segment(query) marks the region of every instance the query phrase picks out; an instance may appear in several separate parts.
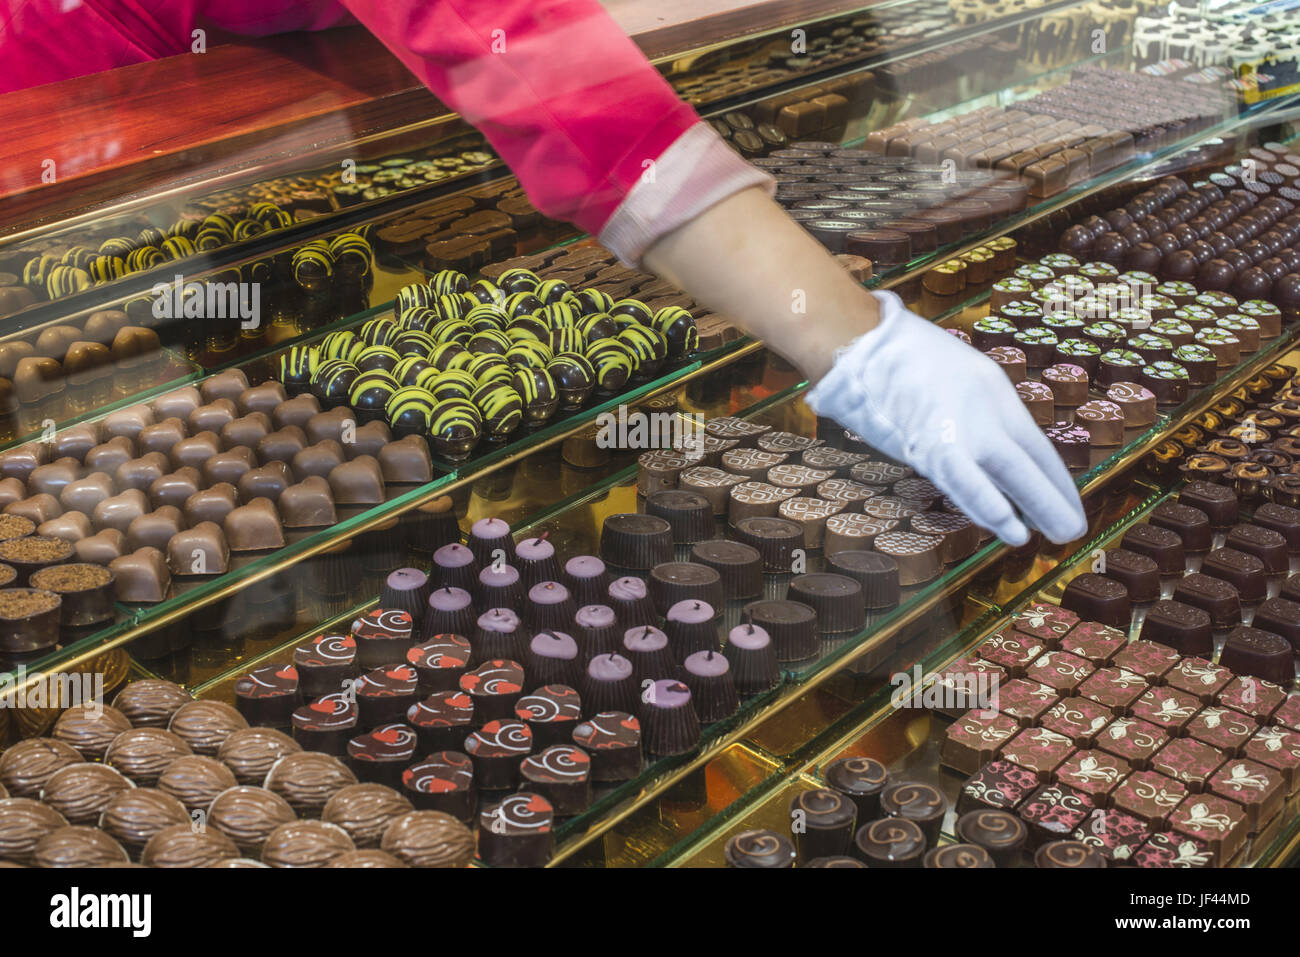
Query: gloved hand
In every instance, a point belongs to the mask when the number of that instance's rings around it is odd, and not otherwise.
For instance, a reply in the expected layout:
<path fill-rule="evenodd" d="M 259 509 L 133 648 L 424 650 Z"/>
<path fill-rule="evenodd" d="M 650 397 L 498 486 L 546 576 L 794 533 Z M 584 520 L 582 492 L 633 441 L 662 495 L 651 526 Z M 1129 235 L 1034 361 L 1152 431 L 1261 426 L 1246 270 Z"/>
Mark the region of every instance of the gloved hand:
<path fill-rule="evenodd" d="M 804 398 L 816 414 L 829 416 L 890 457 L 909 464 L 943 490 L 970 519 L 1012 545 L 1024 544 L 1029 537 L 1026 521 L 1060 544 L 1084 535 L 1087 523 L 1074 482 L 1048 439 L 1040 431 L 999 366 L 941 328 L 909 312 L 894 293 L 877 292 L 881 313 L 881 324 L 838 351 L 833 367 Z"/>

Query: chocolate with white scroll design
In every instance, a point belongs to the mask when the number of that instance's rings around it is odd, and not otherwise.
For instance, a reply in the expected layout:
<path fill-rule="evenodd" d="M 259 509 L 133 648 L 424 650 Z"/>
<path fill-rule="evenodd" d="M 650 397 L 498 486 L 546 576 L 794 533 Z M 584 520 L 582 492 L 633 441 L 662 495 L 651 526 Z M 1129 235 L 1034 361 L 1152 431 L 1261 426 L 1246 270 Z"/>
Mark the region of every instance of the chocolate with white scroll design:
<path fill-rule="evenodd" d="M 876 518 L 902 520 L 918 513 L 921 509 L 908 501 L 893 495 L 880 495 L 867 500 L 863 506 L 863 513 Z"/>
<path fill-rule="evenodd" d="M 386 762 L 401 760 L 409 761 L 414 755 L 416 744 L 416 734 L 405 724 L 388 724 L 349 740 L 347 748 L 348 757 L 354 761 Z"/>
<path fill-rule="evenodd" d="M 810 468 L 806 466 L 793 464 L 784 464 L 775 466 L 767 471 L 767 481 L 774 486 L 788 488 L 793 487 L 808 491 L 813 490 L 818 483 L 834 476 L 834 471 Z"/>
<path fill-rule="evenodd" d="M 516 721 L 491 721 L 470 734 L 466 741 L 465 750 L 470 756 L 499 757 L 528 754 L 532 748 L 532 734 L 527 725 Z"/>
<path fill-rule="evenodd" d="M 579 748 L 571 745 L 556 745 L 525 758 L 521 766 L 521 775 L 524 781 L 539 784 L 581 782 L 590 776 L 591 760 L 587 754 Z"/>
<path fill-rule="evenodd" d="M 353 622 L 351 629 L 354 636 L 358 638 L 365 638 L 399 640 L 411 638 L 413 624 L 411 615 L 406 611 L 395 609 L 372 609 Z"/>
<path fill-rule="evenodd" d="M 855 480 L 871 486 L 890 486 L 915 474 L 914 470 L 907 466 L 883 461 L 865 461 L 852 466 L 850 470 L 850 477 Z"/>
<path fill-rule="evenodd" d="M 853 479 L 839 478 L 832 478 L 818 484 L 816 491 L 817 497 L 830 501 L 842 503 L 849 509 L 860 510 L 860 503 L 878 494 L 877 490 Z"/>
<path fill-rule="evenodd" d="M 705 433 L 718 438 L 727 439 L 733 438 L 741 440 L 741 444 L 754 445 L 758 436 L 771 431 L 771 426 L 748 422 L 734 417 L 721 417 L 710 420 L 705 426 Z"/>
<path fill-rule="evenodd" d="M 851 467 L 865 460 L 865 455 L 826 447 L 817 447 L 805 450 L 801 457 L 801 464 L 813 469 L 829 470 L 839 474 L 847 474 Z"/>
<path fill-rule="evenodd" d="M 762 450 L 770 452 L 800 452 L 825 445 L 822 439 L 810 438 L 790 432 L 781 431 L 764 433 L 757 438 L 757 447 Z"/>
<path fill-rule="evenodd" d="M 1091 400 L 1079 406 L 1075 412 L 1075 422 L 1081 424 L 1088 431 L 1092 445 L 1102 447 L 1116 446 L 1122 444 L 1125 425 L 1123 411 L 1116 403 L 1105 400 Z"/>

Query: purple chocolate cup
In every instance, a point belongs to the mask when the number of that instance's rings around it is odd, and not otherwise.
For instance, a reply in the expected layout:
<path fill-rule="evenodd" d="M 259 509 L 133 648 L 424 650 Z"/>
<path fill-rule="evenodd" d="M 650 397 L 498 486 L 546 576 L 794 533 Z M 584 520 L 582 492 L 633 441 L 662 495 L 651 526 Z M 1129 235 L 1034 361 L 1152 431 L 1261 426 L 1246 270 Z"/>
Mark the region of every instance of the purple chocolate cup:
<path fill-rule="evenodd" d="M 731 716 L 739 707 L 739 698 L 730 671 L 730 666 L 726 657 L 719 652 L 708 650 L 694 653 L 686 658 L 683 667 L 683 681 L 691 690 L 693 704 L 701 724 L 707 725 Z"/>
<path fill-rule="evenodd" d="M 624 655 L 610 653 L 593 657 L 588 663 L 579 684 L 579 692 L 582 705 L 582 718 L 587 719 L 603 712 L 612 711 L 635 712 L 638 700 L 638 686 L 634 677 L 632 664 Z"/>
<path fill-rule="evenodd" d="M 404 611 L 411 615 L 413 621 L 418 627 L 424 614 L 429 593 L 429 581 L 426 573 L 414 568 L 399 568 L 388 575 L 381 593 L 379 607 Z"/>
<path fill-rule="evenodd" d="M 643 746 L 648 753 L 660 757 L 671 757 L 689 752 L 698 745 L 701 732 L 700 721 L 695 711 L 690 690 L 686 685 L 675 679 L 655 680 L 641 701 L 637 716 L 641 725 Z"/>
<path fill-rule="evenodd" d="M 566 562 L 562 580 L 568 588 L 579 606 L 601 604 L 605 602 L 609 585 L 613 577 L 602 560 L 594 556 L 578 556 Z"/>
<path fill-rule="evenodd" d="M 731 629 L 723 652 L 730 663 L 734 681 L 738 692 L 743 695 L 760 693 L 776 686 L 781 678 L 773 644 L 767 632 L 759 626 L 751 624 L 743 624 Z"/>
<path fill-rule="evenodd" d="M 524 607 L 522 581 L 517 569 L 510 565 L 490 566 L 485 567 L 479 572 L 477 594 L 482 605 L 491 608 L 508 608 L 520 611 Z"/>
<path fill-rule="evenodd" d="M 458 543 L 452 543 L 441 547 L 433 553 L 433 564 L 430 571 L 428 584 L 430 592 L 447 587 L 460 588 L 472 594 L 477 589 L 479 568 L 470 550 L 465 546 Z"/>
<path fill-rule="evenodd" d="M 426 641 L 439 634 L 449 633 L 462 635 L 473 634 L 476 626 L 476 619 L 472 596 L 467 590 L 455 587 L 445 586 L 432 591 L 429 595 L 423 620 L 422 639 Z"/>
<path fill-rule="evenodd" d="M 469 547 L 479 566 L 485 568 L 495 563 L 498 558 L 503 556 L 505 564 L 514 564 L 516 552 L 515 545 L 509 524 L 502 519 L 491 517 L 478 520 L 471 527 L 469 537 Z M 502 552 L 502 556 L 494 555 L 498 550 Z"/>
<path fill-rule="evenodd" d="M 523 659 L 524 647 L 521 619 L 517 613 L 507 608 L 492 608 L 480 615 L 476 622 L 471 643 L 470 667 L 475 667 L 485 661 L 502 659 L 519 661 Z"/>
<path fill-rule="evenodd" d="M 528 644 L 523 663 L 530 683 L 539 686 L 557 684 L 576 687 L 581 677 L 582 666 L 578 658 L 578 646 L 576 641 L 565 632 L 548 630 L 533 635 Z"/>
<path fill-rule="evenodd" d="M 577 606 L 567 587 L 557 581 L 543 581 L 532 586 L 528 592 L 528 598 L 525 609 L 525 620 L 527 628 L 533 632 L 567 629 L 572 621 L 577 610 Z"/>
<path fill-rule="evenodd" d="M 719 630 L 716 610 L 706 602 L 689 599 L 674 604 L 668 611 L 664 626 L 675 660 L 684 663 L 687 658 L 697 653 L 720 650 Z"/>
<path fill-rule="evenodd" d="M 665 633 L 655 626 L 640 626 L 625 630 L 620 653 L 633 663 L 634 675 L 639 688 L 646 680 L 677 679 L 679 670 Z"/>
<path fill-rule="evenodd" d="M 576 612 L 571 633 L 579 645 L 581 657 L 589 660 L 598 655 L 620 652 L 623 629 L 619 625 L 615 611 L 607 605 L 598 603 L 583 606 Z"/>

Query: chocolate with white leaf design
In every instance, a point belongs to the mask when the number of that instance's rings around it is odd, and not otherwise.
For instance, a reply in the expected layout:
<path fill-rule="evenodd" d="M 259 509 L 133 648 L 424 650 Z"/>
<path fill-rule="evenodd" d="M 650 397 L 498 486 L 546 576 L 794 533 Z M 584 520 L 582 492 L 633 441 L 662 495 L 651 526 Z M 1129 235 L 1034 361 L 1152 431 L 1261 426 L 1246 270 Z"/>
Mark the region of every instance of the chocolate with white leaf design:
<path fill-rule="evenodd" d="M 964 783 L 958 798 L 957 810 L 959 814 L 981 807 L 1015 810 L 1039 787 L 1038 779 L 1033 772 L 1005 760 L 997 760 L 986 765 Z"/>
<path fill-rule="evenodd" d="M 1014 616 L 1011 623 L 1013 630 L 1033 636 L 1048 646 L 1054 647 L 1058 645 L 1063 637 L 1080 624 L 1080 617 L 1066 608 L 1044 602 L 1032 602 Z"/>
<path fill-rule="evenodd" d="M 1251 833 L 1257 833 L 1270 822 L 1281 808 L 1287 796 L 1282 775 L 1272 768 L 1249 759 L 1239 758 L 1229 760 L 1210 778 L 1208 790 L 1211 794 L 1226 798 L 1241 806 L 1246 813 L 1247 827 Z"/>
<path fill-rule="evenodd" d="M 1135 769 L 1142 770 L 1148 767 L 1153 756 L 1159 752 L 1169 740 L 1168 733 L 1154 724 L 1132 717 L 1120 717 L 1103 729 L 1096 738 L 1096 749 L 1123 759 Z"/>
<path fill-rule="evenodd" d="M 1029 848 L 1035 848 L 1045 843 L 1066 837 L 1079 827 L 1097 807 L 1090 796 L 1067 785 L 1056 783 L 1042 786 L 1020 806 L 1018 815 L 1029 829 Z"/>
<path fill-rule="evenodd" d="M 1095 669 L 1091 663 L 1084 659 L 1066 652 L 1057 650 L 1045 652 L 1030 662 L 1026 669 L 1026 679 L 1047 685 L 1060 694 L 1072 694 L 1084 680 L 1092 674 Z"/>
<path fill-rule="evenodd" d="M 1175 738 L 1165 745 L 1150 761 L 1150 768 L 1182 782 L 1190 791 L 1199 793 L 1207 789 L 1209 779 L 1222 765 L 1227 757 L 1223 752 L 1211 746 L 1189 738 Z"/>
<path fill-rule="evenodd" d="M 1135 852 L 1132 859 L 1135 866 L 1143 868 L 1176 868 L 1183 869 L 1209 867 L 1212 863 L 1212 857 L 1204 843 L 1191 837 L 1170 832 L 1158 832 L 1150 837 L 1144 845 Z"/>
<path fill-rule="evenodd" d="M 1231 672 L 1204 659 L 1192 656 L 1182 658 L 1176 666 L 1165 674 L 1163 681 L 1169 687 L 1189 694 L 1206 704 L 1213 701 L 1218 692 L 1225 686 L 1232 677 Z"/>
<path fill-rule="evenodd" d="M 1109 802 L 1109 795 L 1129 775 L 1131 768 L 1127 761 L 1110 753 L 1096 749 L 1079 750 L 1070 755 L 1056 771 L 1055 780 L 1089 795 L 1097 806 L 1106 806 Z"/>
<path fill-rule="evenodd" d="M 1185 729 L 1188 737 L 1216 748 L 1228 755 L 1240 755 L 1247 742 L 1253 737 L 1259 728 L 1258 722 L 1253 718 L 1224 707 L 1211 706 L 1205 708 L 1195 716 Z"/>
<path fill-rule="evenodd" d="M 1091 747 L 1099 734 L 1114 718 L 1113 712 L 1093 700 L 1081 697 L 1067 697 L 1058 702 L 1041 716 L 1038 722 L 1041 726 L 1067 737 L 1079 748 Z"/>
<path fill-rule="evenodd" d="M 1047 782 L 1076 749 L 1069 738 L 1043 728 L 1029 728 L 1022 731 L 1003 747 L 1002 757 L 1035 773 L 1041 781 Z"/>
<path fill-rule="evenodd" d="M 1042 683 L 1017 677 L 999 685 L 996 704 L 999 710 L 1013 718 L 1025 728 L 1036 724 L 1041 716 L 1059 701 L 1059 697 L 1053 689 Z"/>
<path fill-rule="evenodd" d="M 1122 811 L 1113 809 L 1098 809 L 1074 832 L 1074 838 L 1098 851 L 1111 863 L 1127 862 L 1149 837 L 1150 829 L 1139 819 Z"/>
<path fill-rule="evenodd" d="M 982 658 L 1005 669 L 1011 677 L 1023 677 L 1030 662 L 1041 654 L 1044 650 L 1043 644 L 1036 638 L 1011 630 L 1006 630 L 994 635 L 977 648 L 977 654 Z"/>
<path fill-rule="evenodd" d="M 1188 795 L 1188 789 L 1180 782 L 1154 771 L 1135 771 L 1114 791 L 1110 798 L 1112 806 L 1141 820 L 1153 829 L 1161 829 L 1170 814 Z"/>
<path fill-rule="evenodd" d="M 940 764 L 965 774 L 972 774 L 983 765 L 996 758 L 1001 749 L 1021 729 L 1016 721 L 1004 714 L 998 713 L 989 714 L 973 709 L 955 721 L 947 728 L 941 749 Z"/>
<path fill-rule="evenodd" d="M 1245 813 L 1239 805 L 1214 795 L 1196 795 L 1186 800 L 1173 811 L 1169 820 L 1170 830 L 1203 842 L 1211 855 L 1214 866 L 1223 866 L 1230 862 L 1245 843 L 1248 834 Z"/>
<path fill-rule="evenodd" d="M 1281 727 L 1269 726 L 1259 729 L 1242 749 L 1242 756 L 1272 768 L 1282 775 L 1288 796 L 1294 794 L 1300 786 L 1300 734 Z"/>

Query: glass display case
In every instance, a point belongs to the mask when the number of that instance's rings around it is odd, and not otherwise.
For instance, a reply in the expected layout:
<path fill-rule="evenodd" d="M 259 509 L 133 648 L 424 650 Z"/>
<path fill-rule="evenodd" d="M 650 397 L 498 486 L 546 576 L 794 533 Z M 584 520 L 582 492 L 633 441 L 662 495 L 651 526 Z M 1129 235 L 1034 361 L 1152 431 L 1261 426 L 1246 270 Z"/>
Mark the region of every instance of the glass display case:
<path fill-rule="evenodd" d="M 1082 573 L 1110 581 L 1103 559 L 1192 484 L 1209 482 L 1242 504 L 1242 524 L 1290 532 L 1300 278 L 1300 164 L 1289 13 L 1258 15 L 1216 5 L 1168 10 L 1152 3 L 893 0 L 802 17 L 777 4 L 670 25 L 638 39 L 675 90 L 745 158 L 774 174 L 777 199 L 868 288 L 897 291 L 909 308 L 996 356 L 1071 467 L 1089 517 L 1083 540 L 1011 548 L 977 529 L 926 482 L 807 409 L 800 373 L 744 332 L 744 318 L 713 315 L 660 278 L 622 265 L 593 238 L 541 215 L 480 135 L 421 91 L 365 34 L 346 30 L 307 41 L 312 71 L 355 62 L 361 80 L 292 111 L 278 106 L 223 136 L 85 168 L 43 184 L 0 190 L 0 602 L 0 662 L 6 670 L 0 783 L 9 799 L 42 794 L 20 773 L 24 742 L 34 738 L 148 785 L 113 738 L 151 725 L 287 800 L 295 817 L 337 819 L 271 771 L 298 751 L 327 751 L 337 790 L 357 781 L 390 785 L 397 809 L 446 810 L 480 833 L 510 833 L 509 794 L 538 792 L 555 825 L 544 853 L 494 839 L 476 866 L 754 866 L 744 835 L 765 829 L 790 846 L 790 802 L 836 784 L 826 770 L 841 757 L 871 758 L 892 779 L 931 787 L 945 807 L 916 853 L 965 842 L 966 788 L 1004 748 L 958 750 L 963 711 L 890 699 L 902 676 L 922 689 L 1043 607 L 1093 622 L 1103 608 L 1067 591 Z M 1295 855 L 1297 767 L 1268 762 L 1268 807 L 1217 796 L 1208 774 L 1191 787 L 1231 806 L 1232 837 L 1202 841 L 1213 864 L 1279 867 Z M 212 94 L 219 71 L 254 62 L 267 97 L 302 88 L 304 63 L 235 44 L 186 81 Z M 1216 658 L 1264 599 L 1285 602 L 1294 547 L 1267 571 L 1267 590 L 1187 657 Z M 1201 573 L 1200 560 L 1171 572 L 1110 627 L 1139 642 L 1153 600 L 1175 601 L 1178 576 Z M 45 692 L 56 675 L 90 675 L 112 707 L 95 712 Z M 1252 724 L 1287 740 L 1300 732 L 1282 697 Z M 164 863 L 167 848 L 146 849 L 153 832 L 111 835 L 132 859 Z M 268 728 L 243 766 L 221 744 L 248 725 Z M 190 698 L 214 704 L 203 729 L 174 719 Z M 1142 836 L 1188 834 L 1170 813 L 1143 820 Z M 42 92 L 0 97 L 0 115 L 39 109 Z M 215 857 L 258 858 L 262 842 L 235 842 Z M 1038 714 L 1009 718 L 1018 734 L 1043 730 Z M 657 423 L 662 442 L 633 435 L 633 421 Z M 452 781 L 462 758 L 478 793 Z M 349 834 L 358 849 L 381 846 L 378 835 Z M 1096 734 L 1075 738 L 1068 752 L 1094 750 Z M 1036 779 L 1056 784 L 1065 755 Z M 613 605 L 608 621 L 577 606 Z M 1219 708 L 1218 687 L 1192 709 Z"/>

